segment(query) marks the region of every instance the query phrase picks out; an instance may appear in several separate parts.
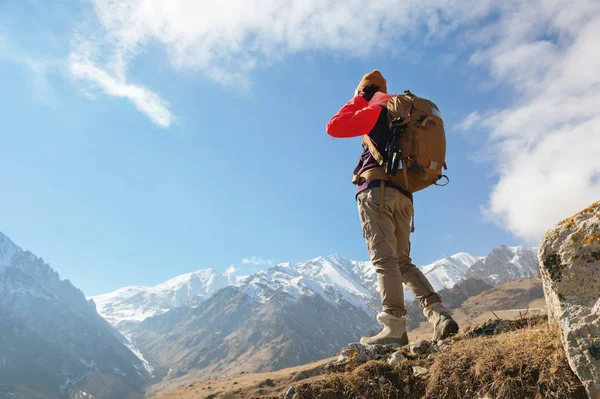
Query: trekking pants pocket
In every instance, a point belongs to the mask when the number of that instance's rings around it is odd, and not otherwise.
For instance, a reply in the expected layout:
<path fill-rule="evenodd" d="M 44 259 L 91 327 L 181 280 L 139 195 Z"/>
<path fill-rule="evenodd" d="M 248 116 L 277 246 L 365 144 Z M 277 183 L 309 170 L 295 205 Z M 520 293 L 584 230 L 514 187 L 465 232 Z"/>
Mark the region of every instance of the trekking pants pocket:
<path fill-rule="evenodd" d="M 357 199 L 359 215 L 364 238 L 365 238 L 372 259 L 388 258 L 393 255 L 393 243 L 395 242 L 393 234 L 393 222 L 390 215 L 388 214 L 382 216 L 378 214 L 379 202 L 380 198 L 378 189 L 370 189 L 360 193 Z M 391 198 L 392 202 L 394 193 L 390 192 Z"/>

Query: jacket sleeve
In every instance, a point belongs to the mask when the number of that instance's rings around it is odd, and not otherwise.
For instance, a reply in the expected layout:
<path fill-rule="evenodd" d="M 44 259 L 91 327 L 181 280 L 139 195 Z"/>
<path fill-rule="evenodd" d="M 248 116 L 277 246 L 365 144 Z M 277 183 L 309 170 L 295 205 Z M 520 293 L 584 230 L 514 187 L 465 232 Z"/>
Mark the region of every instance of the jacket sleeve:
<path fill-rule="evenodd" d="M 347 138 L 365 135 L 369 133 L 375 125 L 383 108 L 377 105 L 370 105 L 362 96 L 355 96 L 329 121 L 326 130 L 329 135 L 335 138 Z"/>

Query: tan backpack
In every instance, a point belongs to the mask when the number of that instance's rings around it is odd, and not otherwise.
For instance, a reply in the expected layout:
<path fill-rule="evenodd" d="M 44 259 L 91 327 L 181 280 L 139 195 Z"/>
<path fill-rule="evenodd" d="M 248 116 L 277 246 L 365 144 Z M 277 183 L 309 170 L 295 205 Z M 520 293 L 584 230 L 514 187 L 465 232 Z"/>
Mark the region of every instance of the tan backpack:
<path fill-rule="evenodd" d="M 412 193 L 433 185 L 445 185 L 450 181 L 442 172 L 442 168 L 447 169 L 445 161 L 446 149 L 446 140 L 442 116 L 437 106 L 429 100 L 415 96 L 409 90 L 405 90 L 404 94 L 393 97 L 387 103 L 388 118 L 391 131 L 393 135 L 383 155 L 379 152 L 368 135 L 363 136 L 363 143 L 382 167 L 367 171 L 361 176 L 367 180 L 376 179 L 383 179 L 382 169 L 390 182 Z M 442 178 L 446 178 L 446 184 L 437 183 Z"/>

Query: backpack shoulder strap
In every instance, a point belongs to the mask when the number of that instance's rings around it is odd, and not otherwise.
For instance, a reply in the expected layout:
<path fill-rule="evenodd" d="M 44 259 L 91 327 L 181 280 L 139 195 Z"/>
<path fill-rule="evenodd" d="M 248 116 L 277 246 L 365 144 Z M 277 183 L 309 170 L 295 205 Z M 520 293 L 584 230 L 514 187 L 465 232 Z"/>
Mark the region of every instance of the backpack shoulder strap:
<path fill-rule="evenodd" d="M 384 164 L 384 159 L 382 155 L 377 149 L 371 138 L 370 138 L 368 134 L 363 136 L 363 141 L 362 139 L 363 146 L 365 146 L 378 163 L 380 166 Z"/>

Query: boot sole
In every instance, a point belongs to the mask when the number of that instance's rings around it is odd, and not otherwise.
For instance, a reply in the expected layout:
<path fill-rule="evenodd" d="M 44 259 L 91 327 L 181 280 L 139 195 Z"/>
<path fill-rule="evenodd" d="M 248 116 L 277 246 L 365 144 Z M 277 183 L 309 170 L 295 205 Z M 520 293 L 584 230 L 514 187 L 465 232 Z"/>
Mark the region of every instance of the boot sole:
<path fill-rule="evenodd" d="M 366 342 L 361 339 L 360 343 L 364 345 L 383 345 L 395 347 L 400 347 L 408 345 L 408 338 L 404 339 L 384 338 L 385 339 L 380 339 L 375 342 L 369 343 L 371 342 Z"/>

